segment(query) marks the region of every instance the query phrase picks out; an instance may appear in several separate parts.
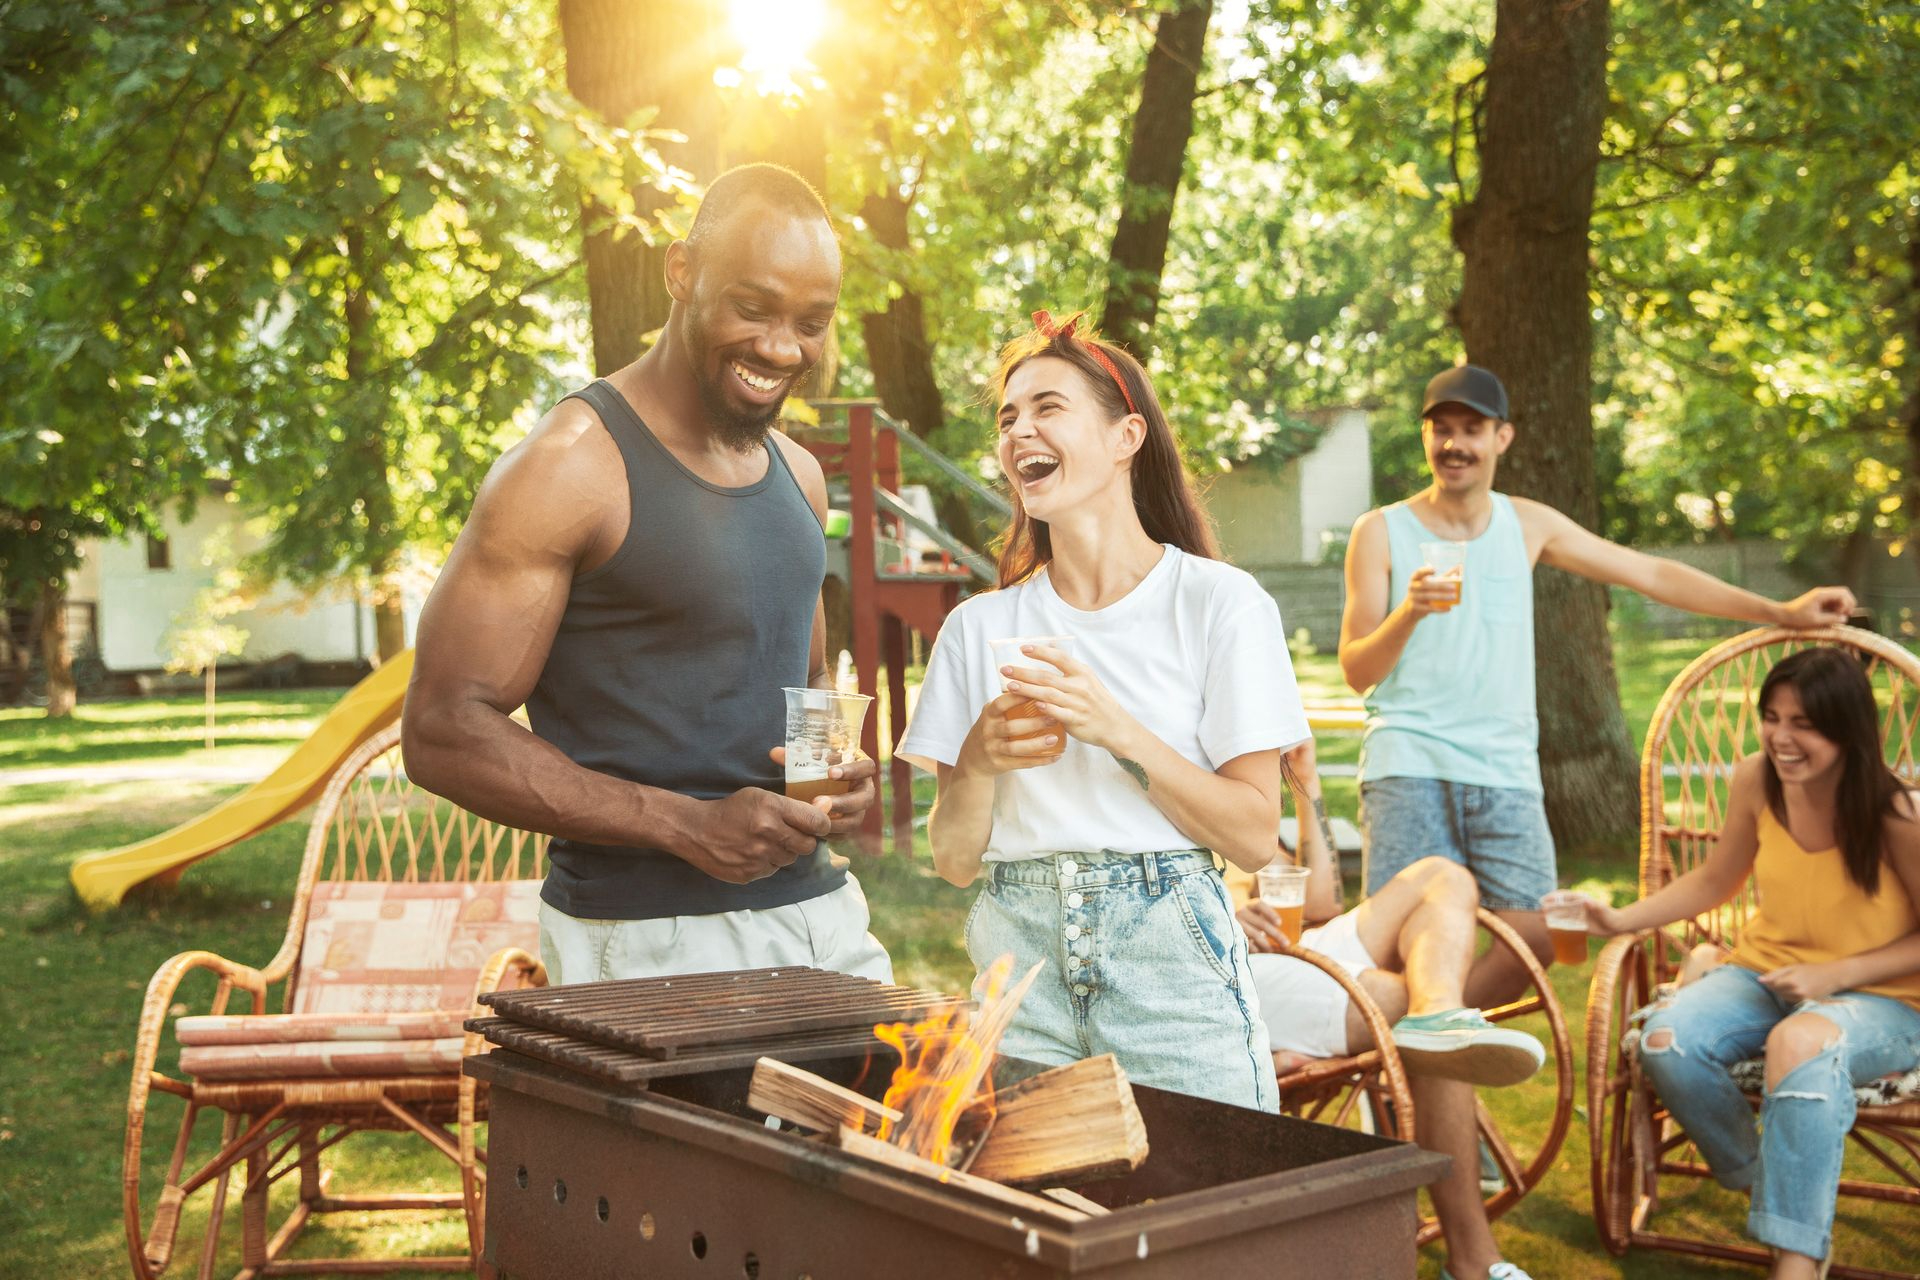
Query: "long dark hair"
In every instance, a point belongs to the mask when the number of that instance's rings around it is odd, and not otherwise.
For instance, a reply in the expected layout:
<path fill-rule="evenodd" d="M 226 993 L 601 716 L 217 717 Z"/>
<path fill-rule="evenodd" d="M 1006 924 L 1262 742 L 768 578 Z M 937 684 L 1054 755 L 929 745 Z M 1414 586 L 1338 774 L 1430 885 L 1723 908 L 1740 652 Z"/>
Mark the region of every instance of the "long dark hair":
<path fill-rule="evenodd" d="M 1146 437 L 1131 462 L 1131 485 L 1134 508 L 1148 537 L 1204 559 L 1220 559 L 1214 532 L 1183 465 L 1176 440 L 1143 366 L 1123 349 L 1101 340 L 1092 330 L 1076 333 L 1079 314 L 1046 332 L 1039 328 L 1005 345 L 993 383 L 995 408 L 1004 401 L 1007 382 L 1016 370 L 1032 359 L 1053 356 L 1077 367 L 1111 421 L 1136 411 L 1146 424 Z M 1004 588 L 1026 580 L 1053 559 L 1048 524 L 1027 516 L 1016 486 L 1011 496 L 1013 511 L 1009 526 L 1002 536 L 998 562 L 998 586 Z M 1113 373 L 1092 352 L 1102 353 L 1125 384 L 1124 394 Z"/>
<path fill-rule="evenodd" d="M 1871 683 L 1861 663 L 1848 653 L 1832 647 L 1814 647 L 1792 654 L 1774 665 L 1761 686 L 1759 702 L 1763 715 L 1775 690 L 1786 684 L 1796 689 L 1806 720 L 1840 750 L 1840 772 L 1835 795 L 1834 834 L 1851 880 L 1869 895 L 1877 894 L 1883 857 L 1883 828 L 1904 785 L 1883 759 L 1878 712 Z M 1786 819 L 1782 785 L 1770 757 L 1763 757 L 1763 777 L 1768 806 L 1784 826 Z"/>

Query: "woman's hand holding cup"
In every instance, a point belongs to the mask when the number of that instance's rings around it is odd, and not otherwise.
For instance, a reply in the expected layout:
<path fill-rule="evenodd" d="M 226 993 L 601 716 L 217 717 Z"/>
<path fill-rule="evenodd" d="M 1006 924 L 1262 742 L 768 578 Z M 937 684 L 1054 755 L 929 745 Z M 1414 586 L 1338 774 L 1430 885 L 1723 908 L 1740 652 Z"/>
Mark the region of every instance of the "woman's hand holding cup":
<path fill-rule="evenodd" d="M 1610 937 L 1623 932 L 1618 922 L 1619 913 L 1617 909 L 1588 894 L 1573 890 L 1554 890 L 1543 896 L 1540 905 L 1541 911 L 1546 914 L 1580 919 L 1586 932 L 1597 937 Z"/>
<path fill-rule="evenodd" d="M 1004 666 L 1001 670 L 1009 692 L 1038 703 L 1042 712 L 1063 726 L 1068 735 L 1091 746 L 1115 750 L 1137 724 L 1087 666 L 1073 657 L 1066 648 L 1037 642 L 1022 647 L 1023 656 L 1053 666 L 1052 672 L 1040 666 Z"/>
<path fill-rule="evenodd" d="M 962 763 L 976 771 L 992 775 L 1050 764 L 1059 759 L 1066 734 L 1059 722 L 1048 717 L 1024 714 L 1008 718 L 1032 701 L 1027 694 L 1004 692 L 986 704 L 962 748 Z"/>

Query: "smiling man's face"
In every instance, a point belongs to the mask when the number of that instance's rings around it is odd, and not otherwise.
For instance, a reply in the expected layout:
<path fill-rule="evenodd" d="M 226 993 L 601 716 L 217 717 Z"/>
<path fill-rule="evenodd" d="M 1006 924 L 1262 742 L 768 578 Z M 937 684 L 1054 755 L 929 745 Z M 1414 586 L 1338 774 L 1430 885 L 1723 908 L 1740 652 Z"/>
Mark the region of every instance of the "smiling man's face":
<path fill-rule="evenodd" d="M 1437 405 L 1423 421 L 1423 440 L 1431 472 L 1442 488 L 1452 493 L 1492 487 L 1498 459 L 1512 442 L 1513 427 L 1457 402 Z"/>
<path fill-rule="evenodd" d="M 757 446 L 777 419 L 786 396 L 820 359 L 837 305 L 840 283 L 840 256 L 830 226 L 820 218 L 772 210 L 761 203 L 741 207 L 695 249 L 683 245 L 669 260 L 669 277 L 682 301 L 682 334 L 692 376 L 711 428 L 722 443 L 741 449 Z"/>

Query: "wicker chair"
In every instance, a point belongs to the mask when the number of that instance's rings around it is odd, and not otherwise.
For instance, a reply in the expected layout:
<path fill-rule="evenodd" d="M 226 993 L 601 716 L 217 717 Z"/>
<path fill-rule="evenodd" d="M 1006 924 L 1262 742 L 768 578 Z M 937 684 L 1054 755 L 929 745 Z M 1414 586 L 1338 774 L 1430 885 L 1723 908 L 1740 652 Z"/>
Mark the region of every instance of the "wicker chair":
<path fill-rule="evenodd" d="M 1705 860 L 1722 826 L 1734 762 L 1758 749 L 1758 690 L 1768 670 L 1785 655 L 1815 643 L 1850 648 L 1866 663 L 1881 702 L 1887 758 L 1903 774 L 1913 777 L 1916 730 L 1920 730 L 1920 663 L 1906 650 L 1873 634 L 1847 627 L 1808 632 L 1755 630 L 1715 646 L 1695 660 L 1670 685 L 1656 711 L 1642 753 L 1639 891 L 1645 897 Z M 1615 937 L 1602 950 L 1591 986 L 1587 1017 L 1588 1105 L 1593 1213 L 1604 1243 L 1615 1256 L 1637 1246 L 1767 1265 L 1766 1248 L 1729 1241 L 1730 1231 L 1699 1239 L 1654 1229 L 1664 1179 L 1685 1179 L 1683 1187 L 1712 1176 L 1639 1071 L 1634 1015 L 1677 976 L 1688 955 L 1700 944 L 1732 946 L 1757 903 L 1750 883 L 1728 905 L 1702 917 L 1640 935 Z M 1890 1082 L 1863 1093 L 1852 1142 L 1892 1175 L 1888 1180 L 1843 1179 L 1840 1195 L 1920 1207 L 1920 1105 Z M 1844 1265 L 1844 1247 L 1837 1242 L 1832 1277 L 1920 1280 L 1920 1272 L 1892 1272 Z M 1757 1081 L 1758 1076 L 1736 1072 L 1736 1079 Z"/>
<path fill-rule="evenodd" d="M 300 1271 L 474 1270 L 480 1259 L 485 1154 L 474 1141 L 485 1098 L 461 1071 L 461 1058 L 484 1047 L 461 1027 L 481 991 L 545 982 L 537 950 L 536 899 L 546 840 L 479 819 L 412 786 L 403 772 L 397 724 L 362 744 L 340 765 L 318 801 L 280 950 L 259 970 L 198 950 L 167 960 L 148 986 L 134 1053 L 123 1169 L 124 1212 L 133 1275 L 150 1280 L 169 1267 L 185 1208 L 205 1202 L 199 1276 L 213 1274 L 231 1183 L 241 1176 L 241 1277 Z M 467 1250 L 440 1257 L 288 1261 L 283 1254 L 315 1212 L 432 1208 L 461 1210 L 466 1216 Z M 330 1195 L 320 1154 L 354 1132 L 412 1131 L 460 1168 L 461 1194 Z M 217 979 L 208 1010 L 196 1016 L 176 1016 L 180 982 L 197 969 Z M 269 1190 L 297 1171 L 299 1198 L 276 1229 L 268 1231 Z M 195 1124 L 207 1110 L 221 1115 L 217 1148 L 209 1155 Z M 283 983 L 282 1013 L 269 1014 L 269 988 Z M 164 1139 L 146 1154 L 148 1130 L 163 1127 Z M 244 993 L 244 1012 L 227 1012 L 234 993 Z M 170 1023 L 180 1047 L 163 1044 Z"/>
<path fill-rule="evenodd" d="M 1349 1056 L 1311 1060 L 1278 1077 L 1283 1113 L 1407 1141 L 1415 1141 L 1417 1118 L 1407 1074 L 1391 1039 L 1391 1023 L 1362 987 L 1327 958 L 1307 948 L 1297 948 L 1289 954 L 1319 968 L 1339 982 L 1367 1022 L 1377 1047 Z M 1486 1013 L 1496 1023 L 1539 1013 L 1547 1018 L 1555 1093 L 1553 1114 L 1537 1145 L 1505 1135 L 1485 1105 L 1475 1099 L 1479 1131 L 1502 1173 L 1502 1186 L 1485 1200 L 1490 1222 L 1512 1208 L 1545 1177 L 1560 1149 L 1572 1119 L 1574 1072 L 1570 1038 L 1564 1015 L 1548 977 L 1531 950 L 1505 922 L 1482 909 L 1477 917 L 1492 946 L 1505 947 L 1519 957 L 1528 971 L 1531 990 L 1516 1001 Z M 1417 1241 L 1423 1246 L 1441 1235 L 1437 1218 L 1423 1217 Z M 1237 901 L 1244 901 L 1252 877 L 1235 876 L 1229 880 Z"/>

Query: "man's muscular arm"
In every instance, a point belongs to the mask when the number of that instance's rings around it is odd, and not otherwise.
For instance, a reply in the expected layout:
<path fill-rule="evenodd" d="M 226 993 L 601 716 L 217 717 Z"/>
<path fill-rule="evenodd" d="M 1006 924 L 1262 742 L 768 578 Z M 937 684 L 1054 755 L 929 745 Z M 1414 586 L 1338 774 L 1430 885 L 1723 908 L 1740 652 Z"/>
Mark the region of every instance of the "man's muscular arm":
<path fill-rule="evenodd" d="M 810 852 L 828 827 L 827 815 L 811 806 L 750 787 L 718 801 L 701 801 L 586 770 L 508 716 L 524 702 L 543 669 L 576 571 L 607 559 L 624 534 L 626 495 L 618 449 L 585 407 L 568 401 L 495 465 L 422 613 L 403 721 L 403 751 L 413 780 L 488 819 L 585 842 L 664 849 L 722 880 L 745 884 Z"/>
<path fill-rule="evenodd" d="M 1536 561 L 1597 581 L 1633 589 L 1660 603 L 1694 613 L 1759 624 L 1799 628 L 1845 624 L 1857 601 L 1845 587 L 1817 587 L 1791 601 L 1777 602 L 1728 583 L 1685 564 L 1624 547 L 1601 538 L 1554 508 L 1517 497 L 1513 503 Z"/>

